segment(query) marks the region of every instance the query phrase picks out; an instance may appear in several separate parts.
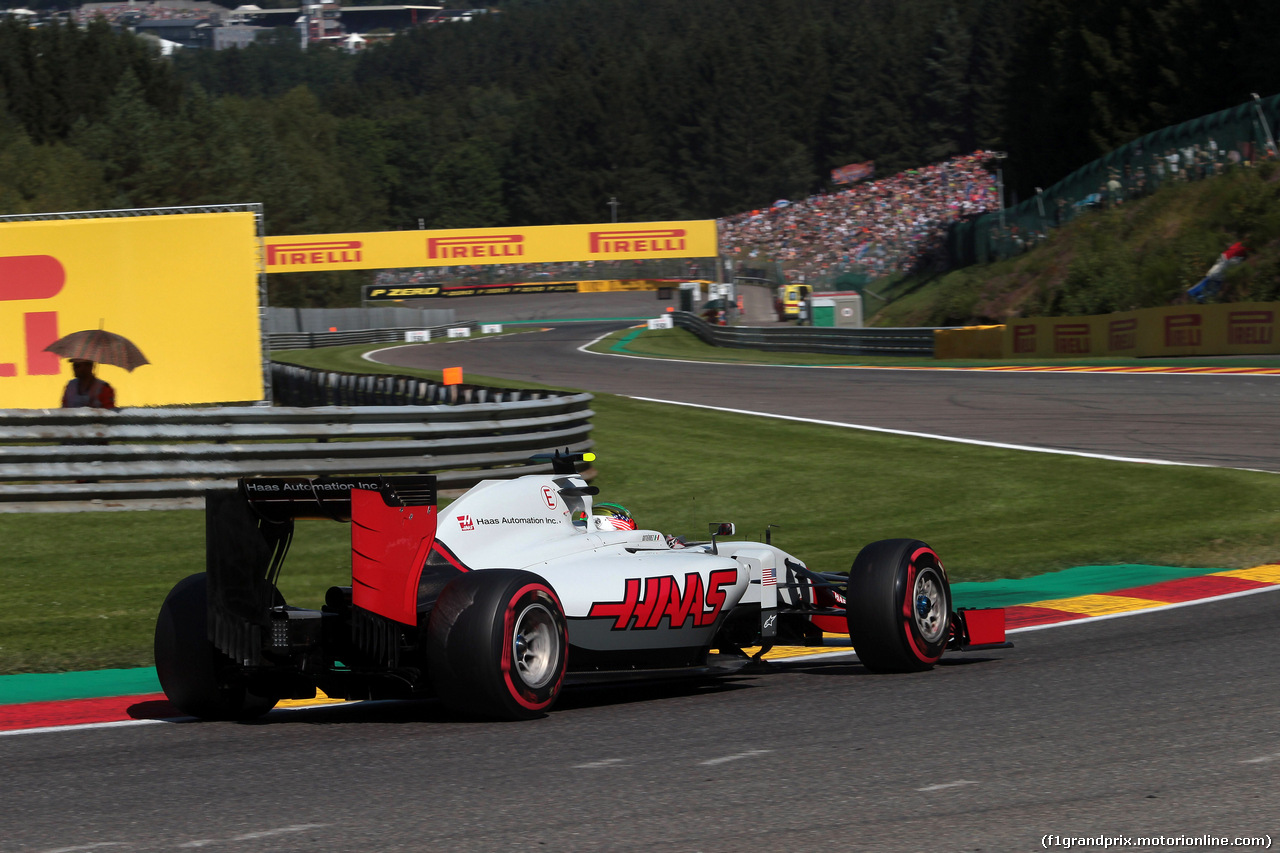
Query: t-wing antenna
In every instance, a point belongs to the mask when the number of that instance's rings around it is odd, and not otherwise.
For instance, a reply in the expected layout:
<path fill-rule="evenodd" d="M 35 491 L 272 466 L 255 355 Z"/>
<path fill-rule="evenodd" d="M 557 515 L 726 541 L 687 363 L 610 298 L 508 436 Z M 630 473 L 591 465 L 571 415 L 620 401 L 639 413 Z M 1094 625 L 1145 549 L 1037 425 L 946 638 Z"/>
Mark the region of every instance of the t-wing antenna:
<path fill-rule="evenodd" d="M 553 473 L 559 475 L 574 475 L 578 473 L 576 465 L 580 462 L 589 462 L 594 461 L 596 457 L 594 453 L 587 452 L 577 453 L 569 453 L 567 448 L 563 452 L 558 450 L 551 454 L 544 453 L 532 456 L 529 461 L 535 463 L 551 463 L 553 467 Z"/>

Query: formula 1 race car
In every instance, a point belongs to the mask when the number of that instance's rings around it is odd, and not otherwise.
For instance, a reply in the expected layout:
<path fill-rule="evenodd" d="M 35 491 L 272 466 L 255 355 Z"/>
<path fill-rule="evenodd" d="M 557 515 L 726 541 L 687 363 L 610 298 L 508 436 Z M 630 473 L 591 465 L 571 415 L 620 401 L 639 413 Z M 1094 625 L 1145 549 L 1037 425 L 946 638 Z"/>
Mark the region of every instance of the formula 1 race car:
<path fill-rule="evenodd" d="M 945 651 L 1005 647 L 1003 610 L 952 610 L 947 574 L 937 554 L 924 542 L 904 539 L 875 542 L 861 550 L 848 574 L 817 572 L 769 542 L 725 541 L 736 532 L 733 523 L 711 523 L 709 541 L 689 544 L 640 528 L 621 506 L 593 501 L 598 492 L 577 471 L 592 455 L 556 453 L 550 473 L 481 482 L 438 513 L 435 478 L 428 475 L 339 478 L 245 478 L 234 492 L 208 492 L 206 505 L 207 571 L 184 578 L 170 591 L 159 613 L 155 637 L 156 673 L 169 700 L 182 712 L 205 719 L 245 719 L 263 714 L 282 699 L 327 696 L 347 699 L 436 697 L 465 712 L 501 719 L 533 718 L 550 709 L 566 684 L 683 675 L 723 675 L 739 670 L 776 644 L 822 645 L 824 632 L 848 633 L 861 664 L 876 672 L 927 670 Z M 351 521 L 351 584 L 329 588 L 320 611 L 288 606 L 275 585 L 298 517 Z"/>

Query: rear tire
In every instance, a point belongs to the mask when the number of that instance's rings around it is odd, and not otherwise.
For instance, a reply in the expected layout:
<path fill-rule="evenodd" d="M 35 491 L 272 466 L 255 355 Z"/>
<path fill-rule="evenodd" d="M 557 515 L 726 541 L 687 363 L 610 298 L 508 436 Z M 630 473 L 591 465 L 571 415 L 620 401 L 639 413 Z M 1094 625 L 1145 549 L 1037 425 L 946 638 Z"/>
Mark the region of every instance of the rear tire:
<path fill-rule="evenodd" d="M 547 582 L 536 574 L 515 570 L 485 570 L 461 575 L 443 589 L 428 620 L 426 641 L 429 671 L 438 696 L 447 704 L 459 710 L 498 719 L 515 720 L 541 717 L 554 704 L 562 687 L 567 660 L 567 627 L 561 603 Z"/>
<path fill-rule="evenodd" d="M 850 571 L 846 610 L 849 635 L 860 661 L 873 672 L 910 672 L 930 669 L 940 658 L 949 640 L 951 597 L 945 570 L 937 554 L 926 544 L 918 540 L 896 539 L 870 543 L 858 554 Z"/>
<path fill-rule="evenodd" d="M 259 717 L 273 708 L 277 700 L 254 695 L 245 688 L 243 676 L 236 664 L 209 641 L 207 631 L 207 574 L 199 573 L 183 579 L 170 591 L 161 608 L 156 624 L 154 653 L 158 678 L 169 701 L 183 713 L 208 720 L 243 720 Z"/>

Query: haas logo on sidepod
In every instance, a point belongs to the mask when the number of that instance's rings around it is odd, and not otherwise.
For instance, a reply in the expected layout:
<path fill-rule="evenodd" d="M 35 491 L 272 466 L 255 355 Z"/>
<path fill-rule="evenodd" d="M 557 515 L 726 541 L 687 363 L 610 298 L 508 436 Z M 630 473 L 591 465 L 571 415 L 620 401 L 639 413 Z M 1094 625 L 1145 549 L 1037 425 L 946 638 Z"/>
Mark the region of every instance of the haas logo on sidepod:
<path fill-rule="evenodd" d="M 733 569 L 712 571 L 704 594 L 701 574 L 694 572 L 685 575 L 683 592 L 677 580 L 671 576 L 643 578 L 644 598 L 640 597 L 641 579 L 631 578 L 626 580 L 624 599 L 620 601 L 594 603 L 588 617 L 613 617 L 614 623 L 611 630 L 655 630 L 665 615 L 671 628 L 682 628 L 689 619 L 693 618 L 693 627 L 712 626 L 723 608 L 726 598 L 723 588 L 737 582 L 737 571 Z"/>

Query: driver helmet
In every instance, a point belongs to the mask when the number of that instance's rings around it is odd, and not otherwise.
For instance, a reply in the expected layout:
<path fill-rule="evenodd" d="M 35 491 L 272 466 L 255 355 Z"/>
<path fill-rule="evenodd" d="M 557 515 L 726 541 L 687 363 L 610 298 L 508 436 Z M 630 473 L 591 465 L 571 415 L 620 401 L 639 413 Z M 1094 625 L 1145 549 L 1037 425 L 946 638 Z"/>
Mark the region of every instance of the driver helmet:
<path fill-rule="evenodd" d="M 636 530 L 636 524 L 630 512 L 619 504 L 605 502 L 593 504 L 592 529 L 598 531 Z"/>

